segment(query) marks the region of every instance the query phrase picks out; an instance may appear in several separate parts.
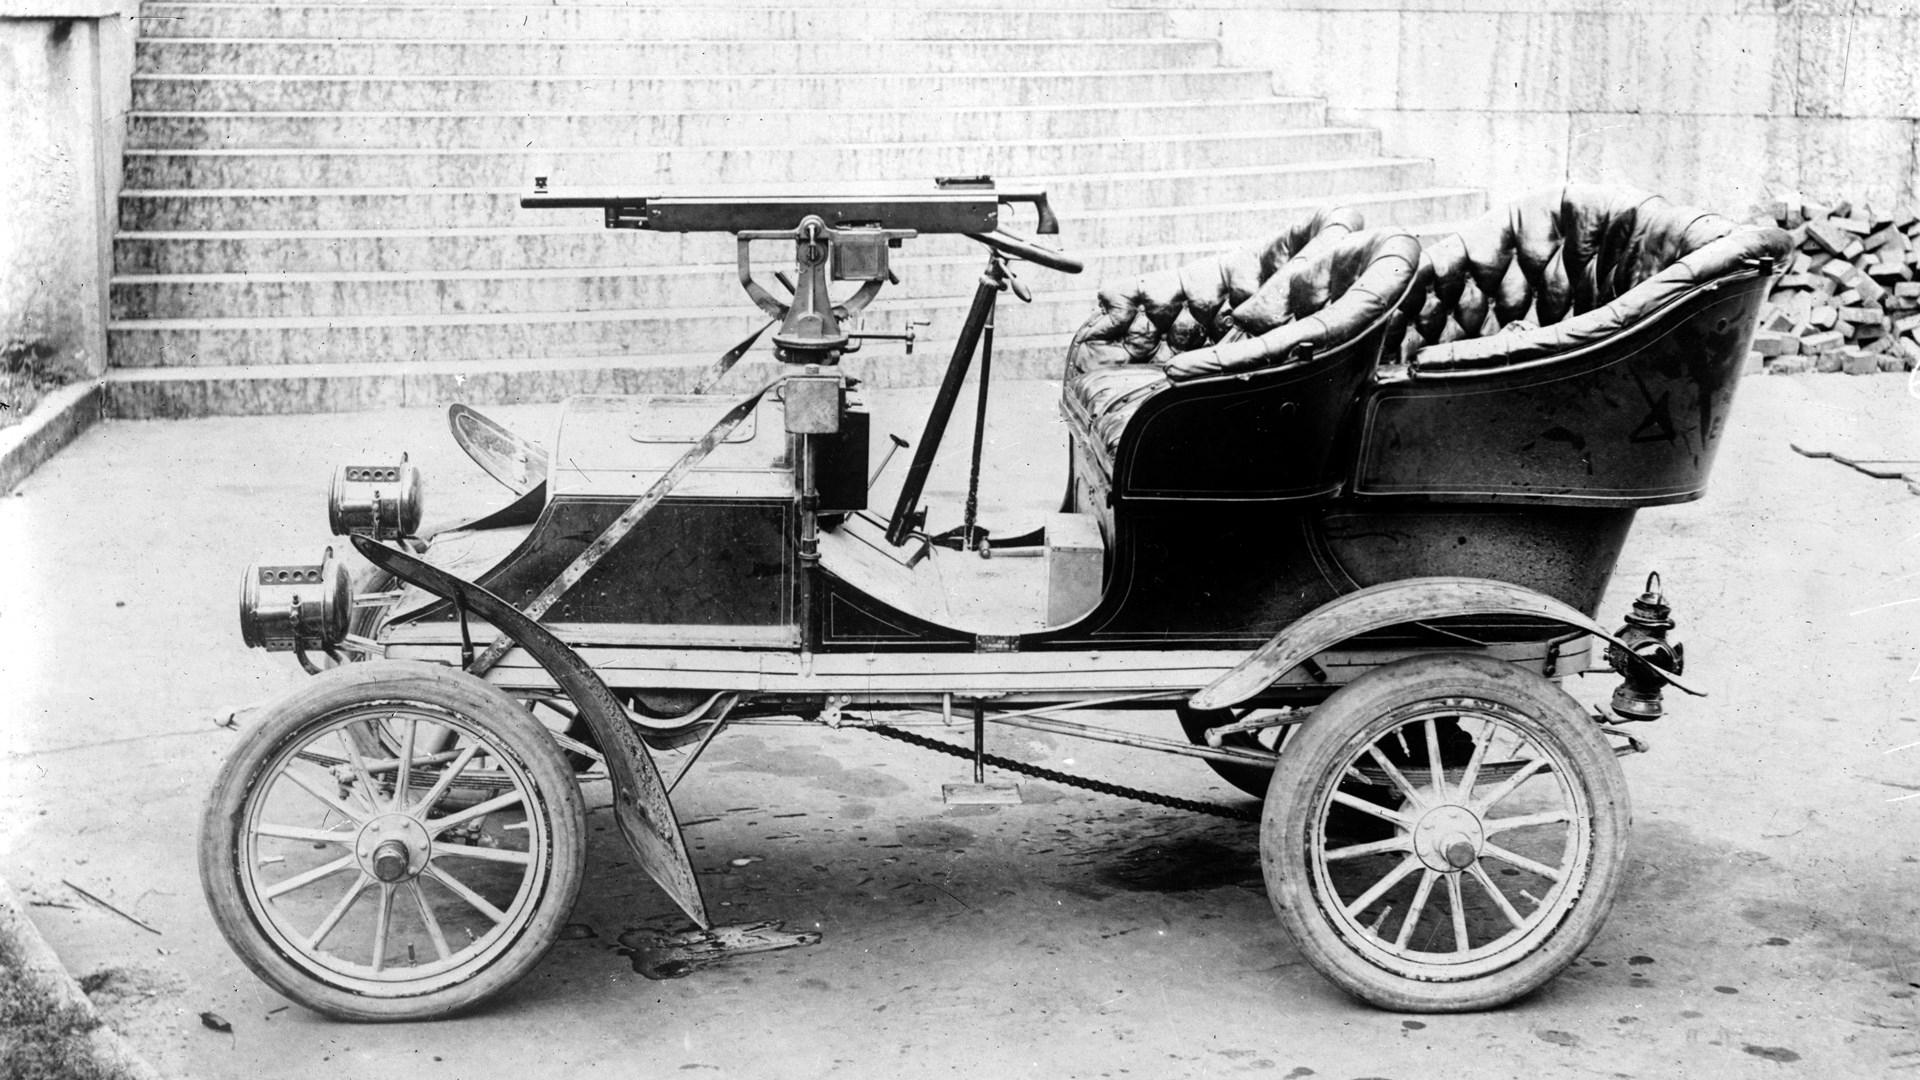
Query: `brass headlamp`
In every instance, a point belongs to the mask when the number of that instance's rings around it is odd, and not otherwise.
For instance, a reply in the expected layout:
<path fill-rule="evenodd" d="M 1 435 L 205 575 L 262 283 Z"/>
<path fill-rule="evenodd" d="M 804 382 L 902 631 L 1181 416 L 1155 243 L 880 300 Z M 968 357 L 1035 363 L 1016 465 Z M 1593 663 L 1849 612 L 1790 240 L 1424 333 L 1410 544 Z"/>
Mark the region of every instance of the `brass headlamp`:
<path fill-rule="evenodd" d="M 329 650 L 343 641 L 349 629 L 350 596 L 348 575 L 329 547 L 318 564 L 256 561 L 247 567 L 243 580 L 239 611 L 243 640 L 247 646 L 275 651 L 315 649 Z"/>
<path fill-rule="evenodd" d="M 423 505 L 422 485 L 419 472 L 403 455 L 398 463 L 389 465 L 343 465 L 336 470 L 330 491 L 328 507 L 329 524 L 334 536 L 362 534 L 377 540 L 397 539 L 414 535 L 419 528 Z"/>

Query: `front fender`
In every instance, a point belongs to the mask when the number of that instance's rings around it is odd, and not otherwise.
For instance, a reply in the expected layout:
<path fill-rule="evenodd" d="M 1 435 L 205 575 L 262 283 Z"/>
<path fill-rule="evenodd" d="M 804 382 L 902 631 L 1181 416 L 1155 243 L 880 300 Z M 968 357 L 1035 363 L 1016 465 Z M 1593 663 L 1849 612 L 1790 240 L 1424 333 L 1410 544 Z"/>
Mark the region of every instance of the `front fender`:
<path fill-rule="evenodd" d="M 378 567 L 403 580 L 470 610 L 525 650 L 546 669 L 586 719 L 604 755 L 613 786 L 615 818 L 639 863 L 701 929 L 711 926 L 680 828 L 655 766 L 627 720 L 624 708 L 590 666 L 562 641 L 512 605 L 477 584 L 460 579 L 413 556 L 362 535 L 351 537 L 356 549 Z"/>
<path fill-rule="evenodd" d="M 1193 695 L 1190 706 L 1206 710 L 1226 708 L 1251 699 L 1293 668 L 1321 652 L 1361 634 L 1392 626 L 1450 616 L 1513 614 L 1546 618 L 1590 633 L 1635 654 L 1617 636 L 1575 608 L 1536 591 L 1508 583 L 1468 577 L 1423 577 L 1397 580 L 1347 594 L 1325 604 L 1291 624 L 1233 668 Z M 1672 673 L 1641 662 L 1668 683 L 1691 695 L 1706 696 Z"/>

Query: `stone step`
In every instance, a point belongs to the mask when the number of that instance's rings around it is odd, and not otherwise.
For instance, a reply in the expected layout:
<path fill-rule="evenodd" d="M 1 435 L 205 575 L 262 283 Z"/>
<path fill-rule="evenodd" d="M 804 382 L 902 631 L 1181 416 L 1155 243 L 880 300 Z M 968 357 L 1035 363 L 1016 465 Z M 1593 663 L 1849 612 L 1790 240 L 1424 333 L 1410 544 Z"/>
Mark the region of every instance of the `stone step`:
<path fill-rule="evenodd" d="M 652 234 L 604 229 L 597 223 L 566 222 L 545 226 L 452 229 L 440 228 L 123 233 L 115 239 L 115 264 L 121 274 L 272 273 L 375 273 L 518 270 L 543 268 L 699 265 L 725 262 L 734 255 L 731 237 L 713 234 Z M 1476 189 L 1440 188 L 1393 192 L 1344 192 L 1335 197 L 1246 206 L 1126 211 L 1063 225 L 1062 236 L 1048 240 L 1070 252 L 1129 247 L 1213 246 L 1240 242 L 1276 231 L 1298 214 L 1332 203 L 1358 207 L 1372 224 L 1413 226 L 1467 219 L 1484 209 L 1484 194 Z M 913 249 L 920 255 L 941 255 L 930 243 Z M 1138 219 L 1139 229 L 1126 229 L 1127 219 Z"/>
<path fill-rule="evenodd" d="M 716 356 L 766 322 L 763 314 L 746 302 L 716 308 L 568 312 L 516 311 L 478 314 L 156 319 L 110 321 L 108 333 L 117 367 L 163 367 L 352 363 L 369 359 L 412 360 L 522 359 L 546 355 L 599 356 L 700 352 Z M 1033 304 L 1004 303 L 996 319 L 1010 336 L 1058 334 L 1063 351 L 1068 337 L 1093 312 L 1093 292 L 1091 288 L 1036 294 Z M 903 332 L 911 319 L 931 320 L 923 334 L 932 349 L 952 341 L 967 313 L 970 297 L 941 297 L 866 311 L 865 329 L 876 332 Z"/>
<path fill-rule="evenodd" d="M 861 43 L 770 41 L 575 41 L 503 42 L 418 39 L 312 41 L 297 39 L 145 39 L 136 43 L 136 72 L 375 75 L 397 72 L 416 74 L 618 75 L 639 72 L 666 74 L 781 72 L 1041 71 L 1205 67 L 1219 63 L 1220 44 L 1211 40 L 1084 39 L 970 42 L 961 47 L 950 41 L 914 40 L 888 42 L 884 49 Z"/>
<path fill-rule="evenodd" d="M 385 361 L 322 365 L 112 369 L 106 377 L 109 415 L 129 419 L 165 419 L 203 416 L 309 413 L 404 407 L 442 407 L 458 401 L 473 406 L 558 400 L 574 394 L 686 393 L 715 357 L 699 353 L 642 357 L 542 357 L 519 360 Z M 937 384 L 950 361 L 950 353 L 927 346 L 910 356 L 876 347 L 846 358 L 842 367 L 875 388 Z M 1065 343 L 1053 335 L 1029 339 L 997 334 L 993 362 L 995 380 L 1059 379 L 1064 366 Z M 763 347 L 748 354 L 717 389 L 718 393 L 743 393 L 773 377 L 778 367 Z M 918 431 L 903 431 L 903 437 L 918 438 Z"/>
<path fill-rule="evenodd" d="M 182 319 L 213 312 L 228 318 L 427 314 L 614 309 L 640 310 L 713 307 L 747 303 L 733 261 L 695 265 L 377 273 L 294 273 L 132 274 L 115 277 L 111 289 L 113 319 Z M 884 289 L 880 303 L 895 306 L 928 298 L 967 295 L 984 266 L 984 254 L 973 244 L 957 254 L 924 257 L 915 243 L 912 254 L 895 254 L 891 266 L 901 281 Z M 1221 248 L 1217 245 L 1076 252 L 1087 268 L 1075 279 L 1044 269 L 1016 268 L 1020 278 L 1066 288 L 1069 281 L 1098 283 L 1177 264 Z M 762 277 L 787 266 L 771 246 L 756 253 Z"/>
<path fill-rule="evenodd" d="M 133 113 L 128 122 L 128 147 L 135 149 L 432 149 L 512 148 L 520 153 L 537 148 L 709 147 L 728 148 L 826 141 L 827 133 L 856 132 L 862 143 L 883 143 L 1084 139 L 1124 132 L 1141 134 L 1285 130 L 1313 125 L 1320 117 L 1320 104 L 1312 99 L 1268 97 L 1178 102 L 1124 102 L 1058 106 L 946 105 L 929 108 L 894 107 L 856 110 L 780 109 L 628 112 L 530 111 L 435 113 L 371 112 Z"/>
<path fill-rule="evenodd" d="M 796 151 L 765 148 L 705 153 L 627 147 L 561 148 L 337 151 L 273 150 L 128 150 L 124 168 L 124 188 L 135 191 L 284 189 L 288 190 L 448 188 L 498 190 L 509 184 L 528 191 L 534 177 L 546 176 L 557 186 L 617 186 L 663 182 L 663 173 L 698 178 L 703 167 L 736 179 L 753 161 L 771 156 L 782 164 L 791 162 Z M 1214 160 L 1225 170 L 1258 169 L 1271 162 L 1301 164 L 1362 158 L 1379 152 L 1379 133 L 1367 128 L 1303 127 L 1266 133 L 1256 146 L 1234 146 L 1234 136 L 1182 140 L 1165 152 L 1118 140 L 982 145 L 970 142 L 908 146 L 818 147 L 800 154 L 803 161 L 824 179 L 839 175 L 911 177 L 913 168 L 925 169 L 918 178 L 949 172 L 978 173 L 982 164 L 1048 163 L 1058 172 L 1096 186 L 1102 174 L 1143 169 L 1190 173 Z M 1244 131 L 1238 140 L 1257 138 Z"/>
<path fill-rule="evenodd" d="M 1152 198 L 1141 177 L 1191 177 L 1211 170 L 1231 178 L 1268 169 L 1276 161 L 1297 165 L 1359 160 L 1379 153 L 1380 134 L 1366 127 L 1302 127 L 1261 136 L 1260 146 L 1234 146 L 1232 137 L 1194 136 L 1167 151 L 1149 155 L 1118 139 L 995 144 L 985 151 L 970 142 L 841 148 L 739 150 L 734 156 L 633 148 L 502 150 L 128 150 L 122 190 L 147 192 L 279 190 L 284 194 L 355 190 L 403 191 L 432 189 L 505 192 L 531 190 L 535 177 L 547 177 L 555 187 L 582 186 L 625 188 L 665 182 L 661 175 L 680 177 L 679 183 L 698 183 L 701 169 L 727 169 L 711 183 L 739 183 L 740 156 L 791 163 L 797 155 L 809 167 L 846 171 L 819 174 L 923 180 L 946 169 L 972 175 L 987 156 L 1007 167 L 1040 161 L 1054 166 L 1063 204 L 1120 198 Z M 1192 186 L 1159 186 L 1163 198 L 1193 199 Z M 928 169 L 914 178 L 913 168 Z"/>
<path fill-rule="evenodd" d="M 551 7 L 599 7 L 620 6 L 665 13 L 686 9 L 717 11 L 764 8 L 778 10 L 796 8 L 792 3 L 742 3 L 738 0 L 675 0 L 666 3 L 649 0 L 624 5 L 615 0 L 403 0 L 410 6 L 456 9 L 514 6 L 528 12 Z M 1008 0 L 835 0 L 825 7 L 877 11 L 898 8 L 975 11 L 1007 13 L 1025 11 L 1036 6 Z M 1080 11 L 1133 10 L 1168 11 L 1190 5 L 1139 0 L 1045 0 L 1042 10 Z M 286 6 L 288 0 L 230 0 L 235 8 L 258 6 Z M 325 0 L 329 4 L 349 3 L 353 0 Z M 192 0 L 159 0 L 170 3 L 184 3 Z M 379 0 L 391 4 L 401 0 Z"/>
<path fill-rule="evenodd" d="M 127 231 L 406 228 L 430 222 L 442 227 L 517 226 L 600 220 L 596 211 L 523 210 L 519 204 L 530 186 L 474 188 L 253 188 L 124 189 L 120 201 L 120 226 Z M 1222 153 L 1212 176 L 1193 169 L 1102 175 L 1101 166 L 1129 165 L 1126 143 L 1101 146 L 1098 161 L 1045 161 L 1054 169 L 966 169 L 965 164 L 996 164 L 961 159 L 965 146 L 943 158 L 902 147 L 893 161 L 919 159 L 920 168 L 830 169 L 801 164 L 820 155 L 796 150 L 790 176 L 935 176 L 987 172 L 1004 177 L 1027 175 L 1049 190 L 1057 210 L 1067 213 L 1174 200 L 1190 203 L 1211 189 L 1233 197 L 1264 199 L 1329 195 L 1377 189 L 1428 168 L 1427 162 L 1405 159 L 1356 158 L 1263 168 L 1230 159 L 1252 155 Z M 642 189 L 653 180 L 687 182 L 675 169 L 634 169 L 628 183 Z M 1033 158 L 1064 156 L 1074 143 L 1030 144 L 1035 154 L 1011 158 L 1009 165 L 1038 164 Z M 1203 149 L 1237 151 L 1245 148 L 1217 144 Z M 741 182 L 740 176 L 727 174 L 714 183 Z M 1181 156 L 1172 152 L 1158 155 L 1173 165 Z"/>
<path fill-rule="evenodd" d="M 1099 104 L 1111 102 L 1243 99 L 1271 92 L 1271 72 L 1226 68 L 1167 70 L 936 72 L 663 75 L 652 73 L 590 76 L 500 75 L 311 75 L 141 74 L 133 79 L 133 108 L 144 111 L 393 111 L 426 112 L 526 110 L 539 112 L 810 107 L 824 109 L 997 105 L 1010 106 Z"/>
<path fill-rule="evenodd" d="M 1008 39 L 1160 37 L 1168 34 L 1169 18 L 1164 11 L 1140 10 L 935 8 L 931 11 L 892 6 L 746 7 L 707 10 L 691 7 L 650 7 L 600 4 L 526 5 L 199 3 L 146 3 L 142 9 L 141 35 L 148 38 L 221 38 L 352 39 L 397 37 L 455 40 L 539 41 L 544 40 L 832 40 L 879 42 L 919 38 L 970 42 Z"/>

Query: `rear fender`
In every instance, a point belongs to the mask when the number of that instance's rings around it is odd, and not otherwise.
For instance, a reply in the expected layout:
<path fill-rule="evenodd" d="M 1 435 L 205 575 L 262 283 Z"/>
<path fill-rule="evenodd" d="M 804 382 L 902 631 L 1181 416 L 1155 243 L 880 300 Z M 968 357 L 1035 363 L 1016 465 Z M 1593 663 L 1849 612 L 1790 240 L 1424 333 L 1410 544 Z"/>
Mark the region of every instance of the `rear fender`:
<path fill-rule="evenodd" d="M 625 709 L 591 667 L 556 636 L 496 595 L 399 550 L 358 534 L 351 538 L 357 550 L 376 566 L 418 587 L 464 607 L 509 637 L 544 667 L 587 720 L 603 752 L 613 786 L 614 806 L 619 826 L 641 866 L 703 931 L 711 925 L 678 823 L 657 770 L 626 718 Z"/>
<path fill-rule="evenodd" d="M 1495 615 L 1524 615 L 1549 619 L 1587 632 L 1616 645 L 1629 656 L 1636 655 L 1620 638 L 1575 608 L 1536 591 L 1508 583 L 1468 577 L 1425 577 L 1402 579 L 1366 588 L 1330 601 L 1289 625 L 1239 664 L 1196 693 L 1189 702 L 1196 709 L 1220 709 L 1239 704 L 1259 694 L 1292 669 L 1325 650 L 1364 633 L 1417 621 L 1452 616 Z M 1706 696 L 1672 673 L 1638 661 L 1664 681 L 1689 694 Z"/>

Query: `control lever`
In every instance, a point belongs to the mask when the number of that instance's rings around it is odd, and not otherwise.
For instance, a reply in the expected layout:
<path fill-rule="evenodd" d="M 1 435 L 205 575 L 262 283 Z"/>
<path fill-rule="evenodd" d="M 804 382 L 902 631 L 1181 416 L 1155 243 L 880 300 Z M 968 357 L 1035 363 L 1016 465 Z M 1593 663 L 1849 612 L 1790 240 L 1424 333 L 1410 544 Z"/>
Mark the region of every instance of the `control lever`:
<path fill-rule="evenodd" d="M 907 330 L 898 333 L 888 332 L 870 332 L 860 331 L 852 332 L 847 335 L 852 342 L 867 340 L 896 340 L 904 342 L 904 355 L 913 355 L 915 343 L 920 330 L 930 325 L 930 319 L 910 320 Z M 850 344 L 842 351 L 849 352 L 858 351 L 858 344 Z"/>
<path fill-rule="evenodd" d="M 888 433 L 891 444 L 882 460 L 869 478 L 868 487 L 870 490 L 883 473 L 897 451 L 910 446 L 908 442 L 896 434 Z"/>

